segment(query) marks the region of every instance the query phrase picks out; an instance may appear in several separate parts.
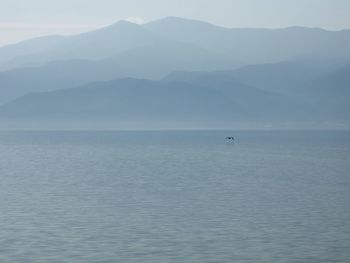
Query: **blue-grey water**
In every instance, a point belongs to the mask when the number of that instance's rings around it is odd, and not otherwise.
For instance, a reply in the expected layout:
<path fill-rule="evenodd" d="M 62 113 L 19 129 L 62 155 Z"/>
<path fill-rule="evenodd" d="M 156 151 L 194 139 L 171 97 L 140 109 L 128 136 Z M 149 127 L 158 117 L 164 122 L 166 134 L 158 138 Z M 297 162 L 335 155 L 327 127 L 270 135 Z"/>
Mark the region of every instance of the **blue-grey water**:
<path fill-rule="evenodd" d="M 37 131 L 0 132 L 0 262 L 163 262 L 316 262 L 350 262 L 350 132 L 340 131 L 127 131 L 120 132 Z M 236 143 L 227 143 L 224 138 L 232 135 L 237 137 Z"/>

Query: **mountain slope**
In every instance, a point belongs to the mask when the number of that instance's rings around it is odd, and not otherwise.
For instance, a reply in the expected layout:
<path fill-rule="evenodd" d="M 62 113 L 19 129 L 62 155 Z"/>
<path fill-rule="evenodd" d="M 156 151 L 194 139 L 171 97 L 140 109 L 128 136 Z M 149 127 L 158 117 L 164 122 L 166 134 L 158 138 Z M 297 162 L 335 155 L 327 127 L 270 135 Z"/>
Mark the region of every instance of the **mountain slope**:
<path fill-rule="evenodd" d="M 125 77 L 148 78 L 153 79 L 160 78 L 169 73 L 180 69 L 187 70 L 215 70 L 233 67 L 233 63 L 228 59 L 194 46 L 187 44 L 175 42 L 162 41 L 159 43 L 145 46 L 133 49 L 105 59 L 96 61 L 88 60 L 77 60 L 55 61 L 39 67 L 25 68 L 15 69 L 10 71 L 0 72 L 0 104 L 4 103 L 29 92 L 44 91 L 76 87 L 94 81 L 101 81 L 114 79 L 118 77 Z"/>
<path fill-rule="evenodd" d="M 78 88 L 40 93 L 34 93 L 26 95 L 0 107 L 0 116 L 6 119 L 65 120 L 84 120 L 135 121 L 146 122 L 159 121 L 174 122 L 178 121 L 185 122 L 205 122 L 209 123 L 220 122 L 230 122 L 246 120 L 255 120 L 268 121 L 301 119 L 299 115 L 291 114 L 291 103 L 284 97 L 239 84 L 218 87 L 209 85 L 198 85 L 194 83 L 154 81 L 137 79 L 119 79 L 115 81 L 94 83 Z"/>
<path fill-rule="evenodd" d="M 187 118 L 192 115 L 199 118 L 203 112 L 203 118 L 210 117 L 212 109 L 216 109 L 212 112 L 217 115 L 216 108 L 219 104 L 221 109 L 226 107 L 232 108 L 231 103 L 228 102 L 223 95 L 215 91 L 183 83 L 180 85 L 176 83 L 162 83 L 148 80 L 134 79 L 120 79 L 108 82 L 101 82 L 93 83 L 83 87 L 50 92 L 28 94 L 1 107 L 1 115 L 13 117 L 46 118 L 52 118 L 54 117 L 67 119 L 92 118 L 135 118 L 141 120 L 146 117 L 152 119 L 173 119 L 178 117 Z"/>
<path fill-rule="evenodd" d="M 230 121 L 235 120 L 272 120 L 276 121 L 297 120 L 321 120 L 348 119 L 349 91 L 349 68 L 339 66 L 350 62 L 350 30 L 332 31 L 297 27 L 282 29 L 228 29 L 197 21 L 175 18 L 168 18 L 141 25 L 137 25 L 127 22 L 120 22 L 105 28 L 69 37 L 51 37 L 27 41 L 16 45 L 0 48 L 0 55 L 14 67 L 28 65 L 28 66 L 0 72 L 0 104 L 8 103 L 1 108 L 3 116 L 43 117 L 41 110 L 53 117 L 83 118 L 82 113 L 87 118 L 96 114 L 96 118 L 101 118 L 105 115 L 114 117 L 121 113 L 135 120 L 137 116 L 142 116 L 146 119 L 152 119 L 153 114 L 158 121 L 167 117 L 185 119 L 191 115 L 193 121 L 207 116 L 212 120 Z M 110 82 L 89 84 L 89 88 L 85 87 L 88 83 L 99 81 L 107 81 L 117 78 L 136 78 L 159 79 L 174 71 L 161 81 L 131 80 L 117 80 Z M 156 106 L 152 115 L 145 103 L 146 97 Z M 238 65 L 246 62 L 259 63 L 238 68 Z M 124 107 L 117 109 L 109 97 Z M 120 98 L 124 98 L 132 104 L 123 104 Z M 88 98 L 91 104 L 97 103 L 95 108 L 89 108 Z M 127 86 L 131 91 L 119 93 Z M 22 97 L 31 92 L 44 92 Z M 134 92 L 136 86 L 145 87 Z M 92 89 L 94 96 L 86 96 Z M 61 104 L 67 106 L 60 113 Z M 213 105 L 208 112 L 205 105 Z M 103 110 L 105 100 L 109 106 Z M 182 107 L 181 101 L 186 102 L 186 106 Z M 178 103 L 172 104 L 172 97 Z M 71 101 L 70 107 L 64 103 Z M 81 85 L 84 87 L 70 90 Z M 78 98 L 87 98 L 83 102 Z M 170 109 L 165 107 L 175 105 Z M 27 116 L 31 111 L 33 116 Z"/>
<path fill-rule="evenodd" d="M 324 68 L 320 68 L 303 64 L 283 62 L 285 63 L 257 65 L 253 65 L 230 71 L 206 72 L 174 72 L 165 77 L 162 81 L 181 81 L 205 86 L 209 85 L 219 87 L 227 87 L 236 86 L 238 82 L 242 84 L 257 88 L 273 94 L 279 94 L 285 97 L 288 97 L 291 102 L 291 112 L 295 106 L 294 114 L 311 114 L 310 117 L 326 120 L 348 120 L 350 116 L 350 69 L 349 65 L 336 69 Z M 269 103 L 267 107 L 272 106 L 272 110 L 279 108 Z M 259 104 L 260 100 L 255 103 Z M 261 97 L 262 101 L 266 101 Z"/>
<path fill-rule="evenodd" d="M 20 61 L 25 60 L 25 56 L 36 56 L 41 53 L 45 52 L 54 48 L 58 46 L 66 40 L 66 37 L 60 36 L 48 36 L 44 37 L 41 37 L 28 40 L 15 44 L 7 45 L 0 48 L 0 70 L 8 69 L 12 67 L 11 65 L 15 65 L 18 63 L 15 61 Z"/>
<path fill-rule="evenodd" d="M 267 113 L 278 116 L 276 110 L 282 110 L 284 118 L 295 118 L 304 119 L 305 113 L 314 114 L 314 110 L 305 103 L 286 94 L 280 92 L 276 92 L 251 85 L 242 81 L 235 75 L 235 71 L 200 72 L 175 72 L 170 74 L 163 79 L 164 82 L 180 81 L 206 87 L 210 87 L 218 90 L 223 93 L 229 98 L 237 103 L 244 103 L 248 102 L 247 107 L 256 111 L 256 116 L 261 112 L 263 117 Z"/>
<path fill-rule="evenodd" d="M 54 60 L 65 60 L 78 59 L 99 60 L 141 47 L 156 44 L 162 41 L 174 41 L 189 44 L 227 58 L 235 62 L 237 66 L 250 64 L 273 63 L 289 60 L 320 60 L 324 61 L 335 60 L 350 60 L 350 30 L 331 31 L 315 28 L 294 27 L 281 29 L 260 29 L 226 28 L 212 25 L 204 22 L 173 17 L 163 19 L 157 20 L 144 25 L 138 25 L 123 21 L 118 22 L 110 26 L 86 33 L 64 37 L 51 37 L 34 40 L 26 41 L 16 45 L 6 46 L 0 49 L 0 69 L 8 69 L 26 66 L 38 66 Z"/>
<path fill-rule="evenodd" d="M 112 25 L 99 29 L 81 34 L 64 37 L 59 43 L 59 45 L 53 45 L 49 48 L 38 50 L 35 46 L 35 52 L 25 54 L 11 63 L 5 64 L 3 68 L 7 66 L 7 69 L 26 66 L 39 66 L 51 61 L 58 60 L 69 60 L 76 59 L 97 60 L 107 58 L 123 52 L 129 50 L 146 45 L 149 45 L 168 40 L 167 38 L 150 31 L 138 25 L 125 21 L 120 21 Z M 30 46 L 24 46 L 25 42 L 21 45 L 12 45 L 18 49 L 26 48 L 30 50 Z M 0 48 L 0 55 L 2 50 L 6 50 L 8 47 Z"/>
<path fill-rule="evenodd" d="M 273 63 L 288 60 L 302 60 L 321 59 L 325 60 L 334 59 L 350 59 L 350 30 L 335 31 L 331 31 L 315 28 L 292 27 L 281 29 L 263 29 L 225 28 L 213 25 L 203 22 L 173 17 L 163 19 L 151 22 L 145 25 L 146 28 L 159 34 L 165 35 L 174 39 L 194 44 L 210 50 L 214 50 L 219 51 L 243 63 L 250 64 Z"/>
<path fill-rule="evenodd" d="M 350 65 L 347 65 L 333 72 L 324 75 L 312 83 L 309 94 L 313 94 L 313 104 L 322 105 L 323 113 L 326 116 L 332 116 L 333 118 L 344 119 L 350 119 Z"/>

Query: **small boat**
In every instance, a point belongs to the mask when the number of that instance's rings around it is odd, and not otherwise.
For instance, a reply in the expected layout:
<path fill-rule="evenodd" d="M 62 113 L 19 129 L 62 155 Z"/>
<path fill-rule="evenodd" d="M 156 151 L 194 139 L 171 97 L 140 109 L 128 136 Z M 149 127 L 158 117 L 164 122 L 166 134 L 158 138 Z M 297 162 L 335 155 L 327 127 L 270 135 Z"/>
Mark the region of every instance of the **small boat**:
<path fill-rule="evenodd" d="M 234 142 L 235 140 L 235 138 L 231 136 L 229 137 L 224 138 L 229 142 Z"/>

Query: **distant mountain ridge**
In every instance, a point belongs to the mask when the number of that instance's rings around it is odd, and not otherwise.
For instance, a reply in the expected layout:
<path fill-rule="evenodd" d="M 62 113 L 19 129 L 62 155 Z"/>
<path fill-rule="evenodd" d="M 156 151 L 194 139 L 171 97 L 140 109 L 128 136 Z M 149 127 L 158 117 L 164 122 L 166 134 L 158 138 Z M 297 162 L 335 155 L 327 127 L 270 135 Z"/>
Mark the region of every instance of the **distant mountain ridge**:
<path fill-rule="evenodd" d="M 210 86 L 226 86 L 229 90 L 231 85 L 238 82 L 244 85 L 257 88 L 264 91 L 282 95 L 295 102 L 299 101 L 296 111 L 301 110 L 304 114 L 317 113 L 310 116 L 311 118 L 350 120 L 350 64 L 346 65 L 334 70 L 326 68 L 321 69 L 317 66 L 297 63 L 293 62 L 284 62 L 282 63 L 246 66 L 235 70 L 212 72 L 190 72 L 186 71 L 174 72 L 165 77 L 163 81 L 167 82 L 180 81 Z M 307 104 L 308 107 L 303 109 Z"/>
<path fill-rule="evenodd" d="M 4 72 L 0 72 L 0 104 L 4 103 L 29 92 L 42 91 L 46 91 L 58 89 L 71 88 L 86 84 L 93 81 L 105 81 L 114 79 L 118 77 L 132 77 L 139 78 L 158 79 L 171 72 L 178 69 L 191 70 L 207 70 L 231 68 L 233 64 L 225 58 L 198 48 L 185 44 L 173 42 L 164 45 L 150 45 L 141 47 L 101 60 L 89 60 L 81 59 L 53 61 L 43 66 L 35 67 L 19 68 Z"/>
<path fill-rule="evenodd" d="M 116 121 L 126 120 L 143 121 L 174 121 L 179 120 L 191 122 L 209 121 L 227 121 L 254 120 L 262 119 L 267 120 L 296 119 L 300 118 L 300 113 L 295 110 L 296 105 L 287 98 L 280 95 L 264 91 L 238 83 L 231 82 L 227 85 L 214 86 L 200 82 L 179 82 L 156 81 L 129 78 L 103 82 L 93 83 L 77 88 L 38 93 L 31 93 L 15 100 L 0 107 L 0 118 L 15 119 L 34 119 L 53 120 L 58 119 L 81 120 L 88 119 Z M 274 109 L 279 108 L 278 115 Z"/>
<path fill-rule="evenodd" d="M 0 120 L 47 119 L 52 120 L 105 119 L 109 121 L 127 120 L 140 121 L 181 121 L 194 122 L 198 121 L 231 123 L 235 121 L 348 121 L 350 112 L 349 80 L 350 50 L 350 30 L 330 31 L 314 28 L 293 27 L 281 29 L 248 29 L 226 28 L 199 21 L 170 17 L 141 25 L 121 21 L 110 26 L 73 36 L 51 36 L 34 39 L 0 48 L 0 107 Z"/>
<path fill-rule="evenodd" d="M 250 64 L 273 63 L 288 60 L 298 60 L 318 58 L 328 59 L 333 58 L 350 58 L 350 52 L 348 47 L 350 43 L 350 30 L 331 31 L 315 28 L 292 27 L 279 29 L 264 29 L 228 28 L 217 26 L 204 22 L 174 17 L 168 17 L 141 25 L 134 24 L 126 21 L 120 21 L 112 25 L 86 33 L 64 37 L 59 36 L 35 39 L 0 48 L 0 68 L 9 69 L 21 66 L 37 66 L 53 60 L 88 59 L 103 59 L 135 48 L 158 43 L 165 40 L 186 43 L 208 51 L 217 53 L 228 57 L 236 62 L 237 66 Z M 8 52 L 9 49 L 16 50 L 19 54 L 15 52 Z"/>
<path fill-rule="evenodd" d="M 311 82 L 300 93 L 300 88 L 293 85 L 284 87 L 281 81 L 281 89 L 278 93 L 265 87 L 265 83 L 259 86 L 250 86 L 249 82 L 255 82 L 255 73 L 258 79 L 262 78 L 261 72 L 266 72 L 261 64 L 257 69 L 252 70 L 248 67 L 231 71 L 205 72 L 176 72 L 159 81 L 129 78 L 103 82 L 94 82 L 80 87 L 46 92 L 32 93 L 21 97 L 0 107 L 0 122 L 10 120 L 16 122 L 29 121 L 48 122 L 58 122 L 70 121 L 75 123 L 80 121 L 114 123 L 150 123 L 155 122 L 159 125 L 178 122 L 196 125 L 208 125 L 215 123 L 225 126 L 237 122 L 247 121 L 254 122 L 300 122 L 349 121 L 350 113 L 349 100 L 348 71 L 349 67 L 345 67 L 327 75 L 323 75 Z M 337 85 L 327 86 L 328 82 L 334 83 L 334 75 L 338 81 Z M 283 78 L 277 78 L 275 90 L 278 85 Z M 285 63 L 285 69 L 295 68 Z M 265 65 L 269 68 L 282 66 L 278 65 Z M 340 73 L 345 79 L 337 78 Z M 291 96 L 294 92 L 300 96 Z M 244 76 L 239 81 L 237 76 Z"/>
<path fill-rule="evenodd" d="M 292 27 L 277 29 L 245 28 L 225 28 L 209 24 L 204 22 L 173 17 L 169 17 L 164 19 L 148 23 L 144 26 L 148 29 L 171 38 L 201 46 L 209 50 L 218 50 L 239 61 L 246 64 L 276 63 L 276 62 L 293 60 L 328 59 L 335 57 L 339 59 L 345 58 L 350 59 L 350 53 L 349 47 L 350 43 L 350 30 L 330 31 L 318 28 Z"/>

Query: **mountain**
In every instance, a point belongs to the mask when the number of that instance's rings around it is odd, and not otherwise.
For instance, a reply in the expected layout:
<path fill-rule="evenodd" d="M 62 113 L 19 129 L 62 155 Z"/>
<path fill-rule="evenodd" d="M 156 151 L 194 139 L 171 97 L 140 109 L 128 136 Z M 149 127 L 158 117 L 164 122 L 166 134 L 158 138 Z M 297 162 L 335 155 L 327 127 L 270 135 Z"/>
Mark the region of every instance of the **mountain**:
<path fill-rule="evenodd" d="M 263 29 L 227 28 L 216 26 L 203 22 L 173 17 L 163 19 L 151 22 L 145 25 L 146 28 L 154 32 L 170 37 L 170 38 L 200 46 L 208 50 L 213 50 L 218 51 L 236 60 L 246 64 L 276 63 L 281 61 L 323 59 L 321 60 L 339 59 L 337 60 L 350 59 L 350 30 L 333 31 L 329 31 L 317 28 L 294 27 L 278 29 Z"/>
<path fill-rule="evenodd" d="M 126 79 L 119 79 L 107 82 L 96 82 L 77 88 L 46 92 L 28 94 L 0 107 L 0 118 L 4 120 L 57 121 L 81 121 L 119 123 L 129 122 L 152 123 L 204 123 L 208 125 L 215 123 L 231 123 L 241 121 L 272 121 L 283 120 L 283 121 L 300 119 L 295 109 L 295 105 L 282 96 L 264 91 L 241 84 L 216 86 L 182 82 L 153 81 L 149 80 L 128 78 Z"/>
<path fill-rule="evenodd" d="M 89 32 L 71 36 L 61 37 L 57 36 L 32 40 L 13 45 L 0 48 L 0 69 L 5 70 L 21 67 L 40 66 L 48 62 L 56 60 L 70 60 L 74 59 L 101 60 L 121 53 L 150 45 L 158 45 L 163 42 L 167 43 L 174 42 L 187 44 L 230 60 L 235 67 L 251 64 L 264 64 L 295 60 L 299 61 L 306 60 L 319 60 L 323 61 L 336 60 L 350 60 L 350 30 L 331 31 L 315 28 L 294 27 L 278 29 L 264 29 L 226 28 L 199 21 L 173 17 L 169 17 L 142 25 L 138 25 L 125 21 L 121 21 L 109 26 Z"/>
<path fill-rule="evenodd" d="M 145 27 L 125 21 L 120 21 L 112 25 L 93 31 L 76 35 L 64 37 L 57 39 L 52 39 L 49 46 L 49 38 L 43 38 L 41 42 L 37 41 L 29 41 L 21 43 L 17 45 L 12 45 L 12 48 L 18 50 L 28 50 L 28 52 L 24 52 L 19 56 L 10 56 L 2 61 L 0 56 L 0 67 L 3 71 L 21 67 L 25 67 L 42 66 L 51 61 L 72 60 L 100 60 L 114 57 L 125 52 L 130 54 L 135 50 L 140 50 L 144 49 L 146 53 L 148 46 L 155 46 L 160 49 L 170 46 L 189 46 L 193 49 L 201 50 L 213 56 L 216 55 L 216 61 L 223 59 L 229 61 L 225 56 L 218 51 L 214 50 L 208 50 L 204 47 L 181 41 L 172 39 L 168 37 L 149 30 Z M 230 58 L 230 66 L 235 66 L 240 65 L 234 59 Z M 9 49 L 9 45 L 0 49 L 0 54 L 5 53 Z M 47 47 L 40 49 L 44 44 L 45 42 Z M 211 68 L 215 68 L 214 64 Z"/>
<path fill-rule="evenodd" d="M 17 67 L 39 66 L 51 61 L 60 60 L 73 60 L 77 59 L 96 60 L 107 58 L 116 54 L 139 47 L 156 43 L 165 39 L 165 38 L 147 30 L 138 25 L 125 21 L 120 21 L 114 24 L 94 31 L 66 37 L 57 44 L 45 49 L 39 50 L 15 60 L 10 63 L 3 65 L 3 68 L 11 69 Z M 33 48 L 38 49 L 37 45 Z M 23 42 L 20 48 L 24 46 Z"/>
<path fill-rule="evenodd" d="M 187 81 L 200 76 L 205 77 L 214 76 L 218 79 L 225 79 L 246 84 L 247 85 L 260 88 L 260 89 L 281 94 L 290 95 L 303 95 L 303 92 L 311 82 L 327 73 L 332 71 L 334 69 L 322 68 L 316 65 L 310 65 L 305 63 L 289 62 L 279 62 L 281 63 L 261 64 L 245 66 L 234 70 L 230 70 L 210 72 L 191 72 L 185 71 L 173 72 L 165 77 L 164 80 L 169 81 Z"/>
<path fill-rule="evenodd" d="M 22 60 L 25 61 L 25 57 L 30 56 L 34 57 L 41 53 L 46 52 L 57 47 L 66 40 L 66 37 L 52 35 L 54 36 L 48 36 L 31 39 L 15 44 L 7 45 L 0 48 L 0 69 L 4 70 L 7 68 L 12 68 L 11 64 L 12 65 L 16 65 L 18 63 L 15 61 L 20 61 L 19 65 L 23 64 Z"/>
<path fill-rule="evenodd" d="M 239 79 L 240 74 L 235 74 L 241 70 L 241 69 L 234 71 L 197 72 L 184 71 L 174 72 L 165 77 L 162 81 L 167 82 L 184 82 L 211 88 L 219 90 L 232 100 L 238 103 L 249 101 L 248 107 L 256 109 L 257 108 L 263 108 L 263 114 L 269 111 L 272 115 L 278 109 L 284 109 L 284 117 L 287 118 L 294 116 L 291 118 L 298 118 L 302 119 L 305 112 L 311 113 L 314 110 L 301 100 L 294 98 L 287 93 L 265 89 L 263 83 L 255 83 L 252 81 L 255 85 L 251 85 L 245 78 Z M 268 74 L 273 75 L 273 71 Z M 287 112 L 291 114 L 289 116 Z"/>
<path fill-rule="evenodd" d="M 330 31 L 321 29 L 296 27 L 281 29 L 247 29 L 225 28 L 198 21 L 170 17 L 142 25 L 138 25 L 123 21 L 91 32 L 65 37 L 55 36 L 39 38 L 0 48 L 0 90 L 0 114 L 5 118 L 44 119 L 87 119 L 129 120 L 183 121 L 192 122 L 201 121 L 230 123 L 234 121 L 288 121 L 349 120 L 349 94 L 350 30 Z"/>
<path fill-rule="evenodd" d="M 184 83 L 163 83 L 154 81 L 138 79 L 120 79 L 112 81 L 92 83 L 83 87 L 50 92 L 36 93 L 29 94 L 15 100 L 1 107 L 0 112 L 1 117 L 18 118 L 47 119 L 105 119 L 118 121 L 125 120 L 145 121 L 146 120 L 173 120 L 180 119 L 185 120 L 198 118 L 203 119 L 209 118 L 214 116 L 217 117 L 230 111 L 223 111 L 223 109 L 233 109 L 235 106 L 230 103 L 222 94 L 214 90 L 204 88 Z"/>
<path fill-rule="evenodd" d="M 196 47 L 189 44 L 175 42 L 161 41 L 160 43 L 139 47 L 102 60 L 82 60 L 82 59 L 54 61 L 39 67 L 32 67 L 15 69 L 8 71 L 0 72 L 0 104 L 4 103 L 29 92 L 44 91 L 76 87 L 94 81 L 103 81 L 110 80 L 120 77 L 130 77 L 156 79 L 161 78 L 170 72 L 181 69 L 186 70 L 214 70 L 227 68 L 231 68 L 234 64 L 229 59 Z"/>
<path fill-rule="evenodd" d="M 320 65 L 311 65 L 299 63 L 286 63 L 269 64 L 265 65 L 255 65 L 244 67 L 233 71 L 225 72 L 245 84 L 254 86 L 267 91 L 276 92 L 286 95 L 303 102 L 308 103 L 311 107 L 316 108 L 323 119 L 350 119 L 350 65 L 337 65 L 337 67 Z"/>
<path fill-rule="evenodd" d="M 336 96 L 345 96 L 345 92 L 348 97 L 350 94 L 350 64 L 347 65 L 342 67 L 333 72 L 326 74 L 321 77 L 317 83 L 318 89 L 321 95 L 322 94 L 326 93 L 330 93 Z"/>
<path fill-rule="evenodd" d="M 237 66 L 235 61 L 217 52 L 212 51 L 190 44 L 170 39 L 152 32 L 139 25 L 122 21 L 108 27 L 82 34 L 68 37 L 58 40 L 48 48 L 48 39 L 34 41 L 30 46 L 24 46 L 29 43 L 21 43 L 17 45 L 17 49 L 28 49 L 35 53 L 12 60 L 22 67 L 0 72 L 0 105 L 28 92 L 43 91 L 75 87 L 94 81 L 103 81 L 110 80 L 120 77 L 130 77 L 156 79 L 176 70 L 216 70 L 230 68 Z M 47 47 L 43 49 L 41 54 L 38 50 L 41 42 L 45 42 Z"/>
<path fill-rule="evenodd" d="M 236 70 L 211 72 L 192 72 L 186 71 L 174 72 L 165 77 L 163 81 L 167 82 L 176 81 L 181 81 L 190 83 L 194 83 L 205 86 L 220 87 L 225 87 L 229 88 L 240 83 L 243 91 L 245 86 L 255 87 L 260 90 L 286 97 L 290 100 L 295 107 L 294 114 L 311 114 L 309 117 L 326 120 L 349 120 L 350 114 L 350 66 L 346 65 L 339 68 L 327 67 L 303 64 L 292 62 L 282 62 L 284 63 L 254 65 L 243 67 Z M 278 109 L 275 104 L 271 109 Z M 268 102 L 267 107 L 272 106 Z M 261 97 L 263 102 L 266 100 Z M 250 97 L 249 93 L 246 97 Z"/>
<path fill-rule="evenodd" d="M 316 105 L 322 105 L 323 113 L 325 117 L 330 117 L 338 119 L 350 119 L 350 64 L 332 72 L 324 75 L 315 81 L 310 85 L 309 94 L 313 94 L 313 98 L 312 103 Z"/>

